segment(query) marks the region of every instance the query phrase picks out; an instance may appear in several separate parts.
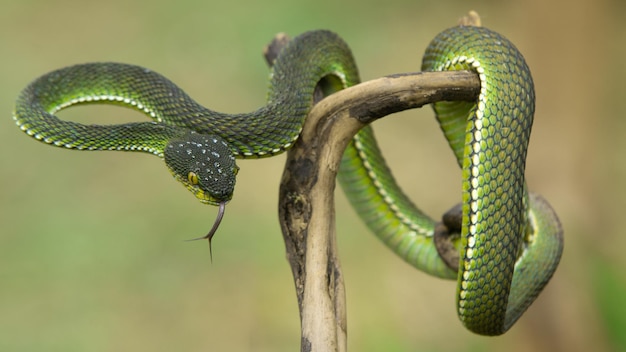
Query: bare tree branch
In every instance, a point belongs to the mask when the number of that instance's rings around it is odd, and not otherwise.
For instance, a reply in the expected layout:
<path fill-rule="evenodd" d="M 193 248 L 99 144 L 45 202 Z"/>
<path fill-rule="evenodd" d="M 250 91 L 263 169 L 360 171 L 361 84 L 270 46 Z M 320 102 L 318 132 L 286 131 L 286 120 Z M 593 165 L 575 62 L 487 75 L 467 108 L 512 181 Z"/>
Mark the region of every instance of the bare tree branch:
<path fill-rule="evenodd" d="M 438 101 L 474 101 L 479 93 L 480 83 L 476 74 L 468 71 L 450 72 L 427 72 L 400 74 L 365 82 L 340 91 L 322 99 L 319 91 L 314 96 L 316 101 L 321 99 L 313 108 L 304 124 L 302 133 L 288 154 L 285 168 L 281 182 L 279 200 L 279 216 L 288 258 L 294 278 L 301 320 L 301 351 L 347 351 L 347 331 L 345 289 L 336 244 L 334 198 L 335 180 L 343 152 L 351 139 L 363 126 L 377 119 L 395 112 L 418 107 Z M 289 39 L 285 34 L 279 34 L 265 49 L 264 56 L 270 66 Z"/>
<path fill-rule="evenodd" d="M 468 71 L 449 72 L 424 72 L 393 75 L 362 83 L 343 90 L 324 98 L 320 88 L 316 90 L 313 97 L 316 103 L 305 122 L 300 137 L 288 153 L 285 170 L 281 181 L 279 199 L 279 216 L 288 258 L 294 278 L 301 320 L 301 351 L 347 351 L 347 331 L 345 290 L 336 246 L 334 196 L 335 180 L 342 154 L 351 138 L 365 125 L 386 115 L 440 101 L 475 101 L 480 89 L 480 82 L 476 74 Z M 282 49 L 290 39 L 286 34 L 280 32 L 264 50 L 265 59 L 270 67 Z M 473 10 L 459 20 L 459 25 L 481 26 L 479 15 Z"/>
<path fill-rule="evenodd" d="M 346 351 L 346 306 L 343 279 L 336 247 L 334 197 L 335 179 L 343 152 L 351 138 L 366 124 L 385 115 L 439 101 L 463 100 L 472 101 L 478 94 L 480 83 L 475 73 L 465 71 L 403 74 L 372 80 L 338 92 L 321 100 L 312 110 L 307 119 L 300 137 L 288 154 L 286 165 L 280 187 L 279 216 L 287 251 L 287 256 L 293 273 L 299 305 L 302 331 L 301 351 Z"/>

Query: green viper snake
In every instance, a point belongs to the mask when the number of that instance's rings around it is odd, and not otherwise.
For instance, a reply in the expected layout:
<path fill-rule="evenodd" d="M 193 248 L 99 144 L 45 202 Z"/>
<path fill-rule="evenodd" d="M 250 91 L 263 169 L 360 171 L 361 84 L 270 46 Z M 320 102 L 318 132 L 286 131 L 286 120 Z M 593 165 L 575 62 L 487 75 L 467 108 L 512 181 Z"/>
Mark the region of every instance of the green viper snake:
<path fill-rule="evenodd" d="M 459 317 L 467 328 L 479 334 L 497 335 L 505 332 L 536 298 L 556 269 L 562 250 L 562 231 L 555 213 L 543 198 L 527 193 L 524 177 L 526 153 L 534 111 L 534 88 L 528 67 L 515 47 L 501 35 L 482 27 L 460 26 L 443 31 L 431 42 L 424 57 L 423 71 L 472 70 L 480 77 L 481 89 L 477 102 L 443 102 L 433 105 L 437 118 L 462 170 L 462 203 L 440 224 L 428 217 L 411 202 L 395 182 L 379 150 L 370 127 L 362 129 L 344 153 L 339 179 L 349 199 L 359 214 L 378 237 L 407 262 L 419 269 L 442 278 L 457 278 L 457 300 Z M 336 34 L 326 31 L 311 31 L 298 36 L 287 44 L 273 64 L 267 103 L 256 111 L 243 114 L 225 114 L 210 110 L 197 103 L 165 77 L 142 67 L 117 63 L 89 63 L 60 69 L 42 76 L 25 88 L 17 100 L 13 116 L 18 126 L 27 134 L 50 145 L 79 150 L 119 150 L 151 153 L 163 158 L 171 173 L 202 202 L 220 206 L 217 221 L 206 237 L 210 241 L 220 222 L 226 204 L 232 197 L 238 168 L 234 159 L 272 156 L 288 149 L 297 138 L 312 104 L 315 87 L 324 77 L 335 77 L 342 88 L 357 84 L 359 77 L 350 49 Z M 148 115 L 153 121 L 110 125 L 87 125 L 59 119 L 54 113 L 69 106 L 87 103 L 118 104 L 136 109 Z M 438 242 L 449 242 L 458 257 L 439 252 Z"/>

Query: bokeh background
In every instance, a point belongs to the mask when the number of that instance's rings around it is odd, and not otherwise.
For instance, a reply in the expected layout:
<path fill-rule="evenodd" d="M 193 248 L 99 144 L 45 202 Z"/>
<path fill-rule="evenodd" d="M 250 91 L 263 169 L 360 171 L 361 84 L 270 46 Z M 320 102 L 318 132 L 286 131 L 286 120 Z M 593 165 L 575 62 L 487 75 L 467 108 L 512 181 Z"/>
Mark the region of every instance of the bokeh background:
<path fill-rule="evenodd" d="M 350 351 L 626 351 L 626 285 L 623 226 L 626 203 L 626 137 L 625 3 L 619 0 L 525 1 L 285 1 L 262 2 L 226 1 L 146 1 L 8 0 L 0 11 L 0 146 L 0 351 L 293 351 L 299 349 L 299 320 L 294 288 L 277 219 L 277 194 L 285 156 L 262 160 L 241 161 L 236 194 L 214 241 L 212 265 L 206 242 L 183 242 L 206 233 L 213 221 L 216 209 L 201 205 L 171 177 L 161 161 L 147 154 L 112 152 L 79 152 L 53 148 L 26 137 L 11 121 L 12 104 L 22 88 L 39 75 L 70 64 L 94 61 L 119 61 L 147 66 L 171 78 L 201 103 L 216 110 L 239 113 L 252 110 L 264 103 L 268 72 L 260 50 L 278 31 L 294 34 L 323 27 L 338 32 L 352 47 L 364 80 L 389 74 L 419 70 L 422 53 L 431 38 L 471 9 L 478 11 L 485 25 L 504 34 L 520 47 L 533 71 L 538 96 L 536 117 L 527 164 L 529 188 L 545 196 L 559 213 L 565 230 L 566 244 L 562 263 L 545 291 L 514 328 L 500 338 L 478 337 L 466 331 L 456 318 L 454 303 L 455 283 L 425 276 L 397 258 L 365 229 L 338 190 L 338 236 L 347 292 Z M 394 115 L 375 124 L 387 157 L 401 183 L 423 209 L 437 217 L 460 199 L 460 173 L 428 108 Z M 77 107 L 61 113 L 64 118 L 87 122 L 113 123 L 147 119 L 141 114 L 117 107 Z"/>

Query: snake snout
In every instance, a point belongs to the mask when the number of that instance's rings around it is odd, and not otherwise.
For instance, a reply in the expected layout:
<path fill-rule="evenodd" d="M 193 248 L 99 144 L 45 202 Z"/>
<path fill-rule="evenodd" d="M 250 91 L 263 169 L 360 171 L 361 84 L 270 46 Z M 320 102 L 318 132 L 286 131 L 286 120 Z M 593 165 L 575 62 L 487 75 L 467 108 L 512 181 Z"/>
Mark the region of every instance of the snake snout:
<path fill-rule="evenodd" d="M 201 202 L 216 205 L 223 202 L 229 201 L 233 195 L 238 168 L 235 162 L 235 158 L 227 142 L 220 137 L 215 135 L 198 134 L 194 132 L 188 132 L 182 138 L 172 139 L 168 144 L 164 152 L 165 163 L 169 167 L 175 178 L 185 185 Z"/>

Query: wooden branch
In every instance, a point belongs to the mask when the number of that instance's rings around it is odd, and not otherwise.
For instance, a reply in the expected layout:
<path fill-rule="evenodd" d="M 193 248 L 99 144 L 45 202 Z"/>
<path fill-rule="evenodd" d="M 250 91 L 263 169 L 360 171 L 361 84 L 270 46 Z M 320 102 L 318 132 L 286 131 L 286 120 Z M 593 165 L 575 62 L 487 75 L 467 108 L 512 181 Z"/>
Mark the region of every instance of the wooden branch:
<path fill-rule="evenodd" d="M 336 244 L 334 198 L 335 180 L 343 152 L 351 139 L 363 126 L 377 119 L 395 112 L 418 107 L 438 101 L 474 101 L 479 94 L 480 82 L 476 74 L 468 71 L 449 72 L 424 72 L 393 75 L 362 83 L 335 93 L 319 101 L 313 108 L 304 124 L 300 137 L 289 152 L 280 186 L 279 203 L 279 217 L 287 253 L 295 283 L 301 321 L 301 351 L 347 351 L 347 330 L 345 290 Z M 264 52 L 265 58 L 270 66 L 289 38 L 280 33 Z M 315 97 L 322 96 L 316 92 Z"/>
<path fill-rule="evenodd" d="M 478 94 L 480 83 L 475 73 L 465 71 L 449 72 L 417 73 L 391 76 L 369 81 L 338 92 L 320 101 L 309 114 L 300 137 L 288 154 L 280 188 L 279 215 L 289 261 L 293 273 L 300 312 L 302 333 L 301 351 L 346 351 L 346 306 L 343 280 L 336 246 L 334 198 L 335 179 L 343 152 L 351 138 L 366 124 L 385 115 L 438 101 L 451 100 L 474 100 Z"/>

